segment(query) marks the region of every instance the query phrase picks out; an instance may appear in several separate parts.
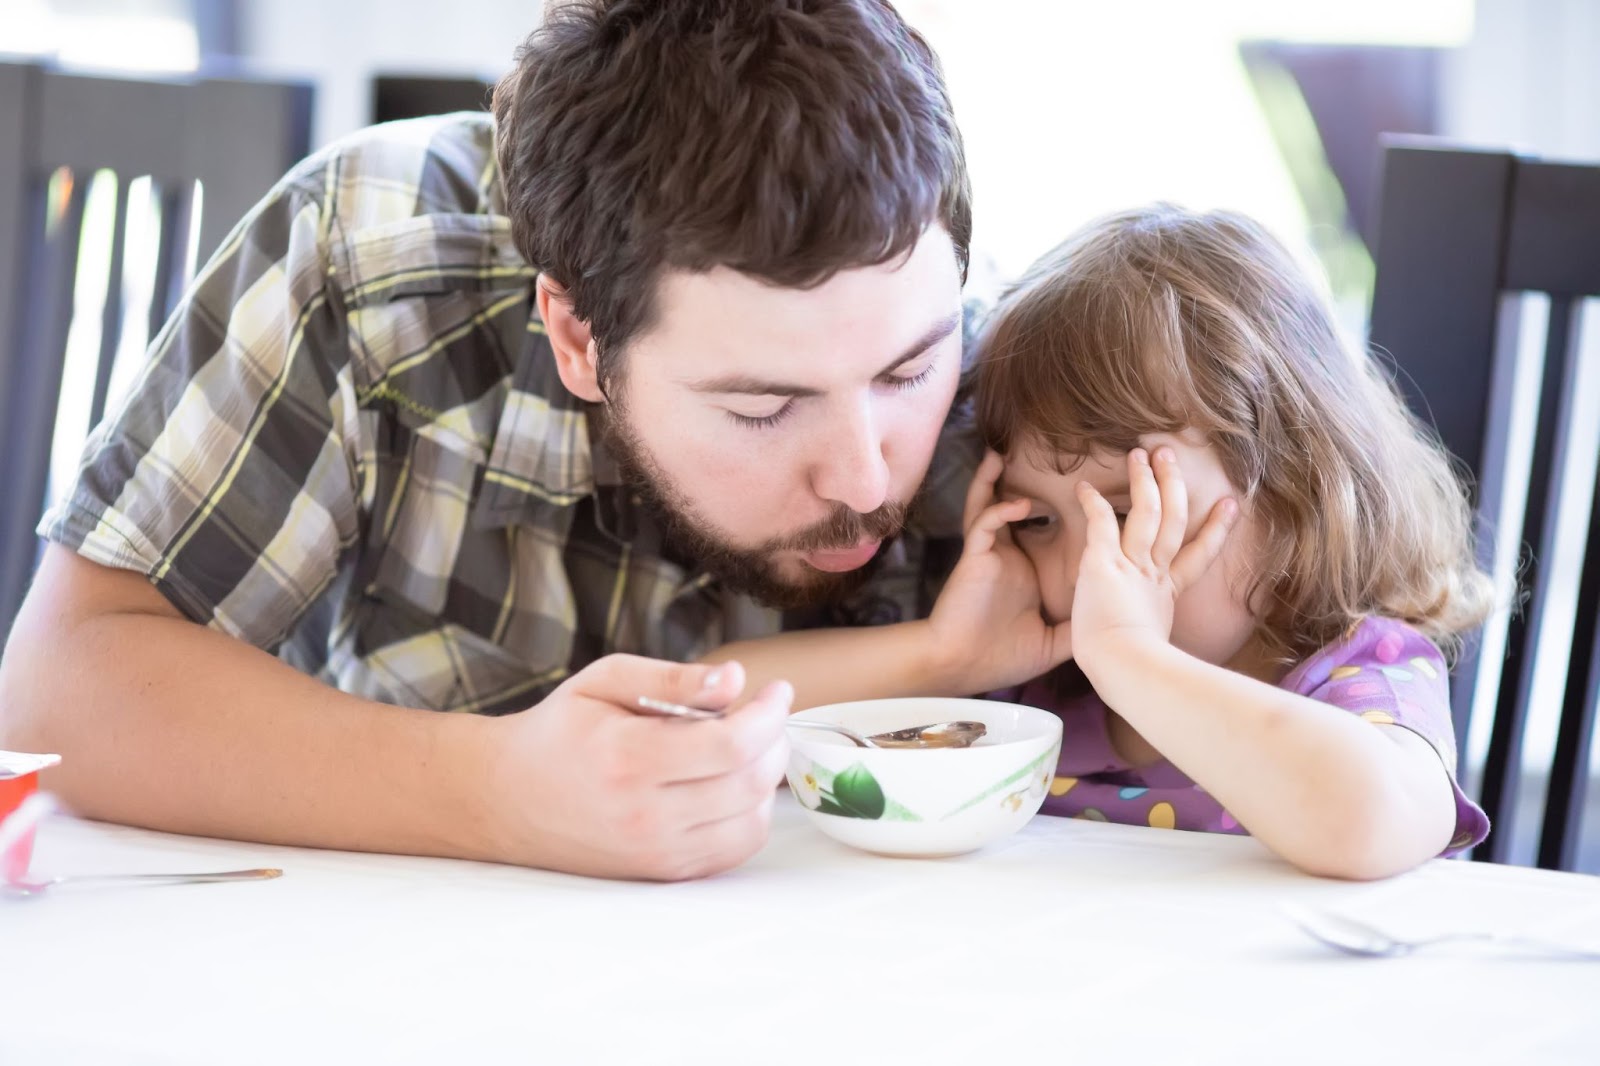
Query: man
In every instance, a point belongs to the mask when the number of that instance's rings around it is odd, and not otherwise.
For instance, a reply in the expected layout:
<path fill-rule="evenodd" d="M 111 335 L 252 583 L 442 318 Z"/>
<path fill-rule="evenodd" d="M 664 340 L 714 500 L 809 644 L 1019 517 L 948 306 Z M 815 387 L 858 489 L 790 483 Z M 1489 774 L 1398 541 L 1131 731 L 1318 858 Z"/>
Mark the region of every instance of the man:
<path fill-rule="evenodd" d="M 682 665 L 727 641 L 804 623 L 888 621 L 926 611 L 957 550 L 960 497 L 973 456 L 954 436 L 927 476 L 961 374 L 961 289 L 971 225 L 961 145 L 933 55 L 884 0 L 612 2 L 558 6 L 495 93 L 494 118 L 457 116 L 371 129 L 316 155 L 289 174 L 220 249 L 159 339 L 126 406 L 92 436 L 78 483 L 40 526 L 51 543 L 0 670 L 0 745 L 63 753 L 54 787 L 82 814 L 176 831 L 307 845 L 481 858 L 603 876 L 680 879 L 729 869 L 761 847 L 784 762 L 789 689 L 771 682 L 742 703 L 742 668 Z M 633 715 L 639 695 L 734 710 L 721 721 L 686 723 Z"/>

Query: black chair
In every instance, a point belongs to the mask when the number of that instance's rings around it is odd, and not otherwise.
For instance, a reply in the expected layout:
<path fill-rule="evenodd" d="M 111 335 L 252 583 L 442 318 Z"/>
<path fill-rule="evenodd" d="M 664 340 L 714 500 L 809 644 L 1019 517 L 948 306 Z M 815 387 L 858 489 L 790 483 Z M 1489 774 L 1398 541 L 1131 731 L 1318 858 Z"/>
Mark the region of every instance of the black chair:
<path fill-rule="evenodd" d="M 1577 456 L 1578 376 L 1583 300 L 1600 294 L 1600 165 L 1549 162 L 1503 152 L 1464 150 L 1421 139 L 1396 137 L 1386 140 L 1370 340 L 1392 357 L 1414 409 L 1431 417 L 1443 440 L 1474 478 L 1485 562 L 1491 562 L 1493 522 L 1505 503 L 1522 516 L 1523 539 L 1533 549 L 1519 576 L 1523 604 L 1511 619 L 1504 648 L 1483 648 L 1457 666 L 1453 707 L 1458 734 L 1464 739 L 1473 715 L 1472 695 L 1480 661 L 1504 653 L 1493 719 L 1480 796 L 1496 830 L 1473 857 L 1507 862 L 1526 827 L 1516 824 L 1535 652 L 1565 660 L 1568 670 L 1537 852 L 1537 865 L 1571 870 L 1577 865 L 1600 667 L 1600 506 L 1589 513 L 1572 637 L 1561 647 L 1549 632 L 1557 506 L 1584 481 L 1600 481 L 1594 454 Z M 1549 310 L 1526 499 L 1506 500 L 1512 385 L 1519 368 L 1519 293 L 1547 293 Z M 1568 479 L 1569 459 L 1580 473 Z"/>
<path fill-rule="evenodd" d="M 373 77 L 371 90 L 372 122 L 377 123 L 464 111 L 488 110 L 494 83 L 471 77 L 448 77 L 429 75 L 384 74 Z"/>
<path fill-rule="evenodd" d="M 126 314 L 146 314 L 153 336 L 174 308 L 185 286 L 191 241 L 203 262 L 258 198 L 310 148 L 311 85 L 204 76 L 157 79 L 88 76 L 36 62 L 0 62 L 0 502 L 0 643 L 8 632 L 36 564 L 39 546 L 33 529 L 43 508 L 68 336 L 75 312 L 74 291 L 90 179 L 99 170 L 112 170 L 119 177 L 106 304 L 99 312 L 104 327 L 88 420 L 94 425 L 104 414 L 114 357 Z M 129 202 L 128 181 L 149 175 L 161 206 L 154 296 L 148 308 L 125 308 L 121 297 Z M 65 168 L 71 180 L 51 180 Z M 202 185 L 196 215 L 195 181 Z"/>

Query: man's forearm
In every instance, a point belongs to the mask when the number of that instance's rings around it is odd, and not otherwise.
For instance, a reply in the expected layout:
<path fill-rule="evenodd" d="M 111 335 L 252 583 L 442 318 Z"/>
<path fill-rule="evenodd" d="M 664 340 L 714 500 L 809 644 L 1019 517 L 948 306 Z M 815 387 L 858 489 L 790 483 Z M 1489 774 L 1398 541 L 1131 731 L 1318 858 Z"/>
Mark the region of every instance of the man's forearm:
<path fill-rule="evenodd" d="M 0 674 L 0 746 L 61 752 L 66 758 L 46 784 L 83 816 L 169 831 L 308 846 L 491 859 L 500 857 L 483 795 L 493 720 L 383 706 L 339 692 L 302 675 L 260 650 L 179 618 L 115 612 L 74 619 L 45 602 L 31 603 L 17 623 Z"/>
<path fill-rule="evenodd" d="M 799 710 L 835 702 L 912 696 L 963 695 L 954 667 L 937 654 L 926 620 L 875 627 L 794 631 L 769 638 L 726 645 L 704 658 L 711 662 L 737 660 L 744 666 L 753 688 L 777 679 L 789 682 L 795 689 L 793 708 Z"/>

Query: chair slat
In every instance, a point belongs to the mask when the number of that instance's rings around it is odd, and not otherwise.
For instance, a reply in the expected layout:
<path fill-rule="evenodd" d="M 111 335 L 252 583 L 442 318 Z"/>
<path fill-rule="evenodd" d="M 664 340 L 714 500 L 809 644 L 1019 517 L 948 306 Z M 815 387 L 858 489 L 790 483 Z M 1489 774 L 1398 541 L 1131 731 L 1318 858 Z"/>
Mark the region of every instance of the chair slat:
<path fill-rule="evenodd" d="M 149 316 L 148 336 L 154 339 L 177 306 L 183 290 L 193 202 L 193 181 L 155 181 L 159 210 L 158 245 Z"/>
<path fill-rule="evenodd" d="M 1539 847 L 1538 865 L 1551 868 L 1574 870 L 1578 862 L 1584 808 L 1588 795 L 1590 755 L 1597 723 L 1596 705 L 1600 700 L 1600 460 L 1596 461 L 1593 503 L 1591 507 L 1569 655 L 1569 665 Z"/>
<path fill-rule="evenodd" d="M 1535 548 L 1518 575 L 1521 607 L 1511 618 L 1483 779 L 1482 803 L 1491 820 L 1500 827 L 1474 857 L 1508 862 L 1521 832 L 1515 818 L 1520 791 L 1523 743 L 1537 669 L 1537 654 L 1547 625 L 1552 574 L 1549 562 L 1554 556 L 1562 474 L 1571 436 L 1571 414 L 1576 402 L 1577 354 L 1574 302 L 1569 296 L 1552 297 L 1525 508 L 1523 540 Z"/>
<path fill-rule="evenodd" d="M 117 175 L 113 227 L 108 267 L 106 297 L 102 313 L 100 345 L 91 401 L 89 423 L 91 427 L 99 423 L 105 412 L 110 380 L 120 343 L 124 319 L 123 298 L 123 285 L 125 269 L 127 219 L 129 207 L 129 181 L 126 176 Z"/>

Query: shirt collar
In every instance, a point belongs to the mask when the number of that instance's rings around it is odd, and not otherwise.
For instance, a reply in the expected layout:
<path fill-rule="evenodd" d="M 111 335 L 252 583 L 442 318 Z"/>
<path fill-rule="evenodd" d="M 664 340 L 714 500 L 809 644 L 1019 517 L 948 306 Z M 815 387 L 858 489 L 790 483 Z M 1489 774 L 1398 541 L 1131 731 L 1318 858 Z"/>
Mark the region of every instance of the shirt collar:
<path fill-rule="evenodd" d="M 602 531 L 621 542 L 631 542 L 641 534 L 641 504 L 629 488 L 620 465 L 605 444 L 605 412 L 603 406 L 586 402 L 570 393 L 560 379 L 548 337 L 536 314 L 530 316 L 525 344 L 509 381 L 472 518 L 475 529 L 494 529 L 522 523 L 537 524 L 566 520 L 560 514 L 591 498 L 595 501 L 597 523 Z"/>
<path fill-rule="evenodd" d="M 482 488 L 474 508 L 473 524 L 480 529 L 508 526 L 550 508 L 567 508 L 593 493 L 595 485 L 587 414 L 581 401 L 566 390 L 557 376 L 553 354 L 543 326 L 536 315 L 530 315 L 524 345 L 509 381 L 484 472 Z"/>

